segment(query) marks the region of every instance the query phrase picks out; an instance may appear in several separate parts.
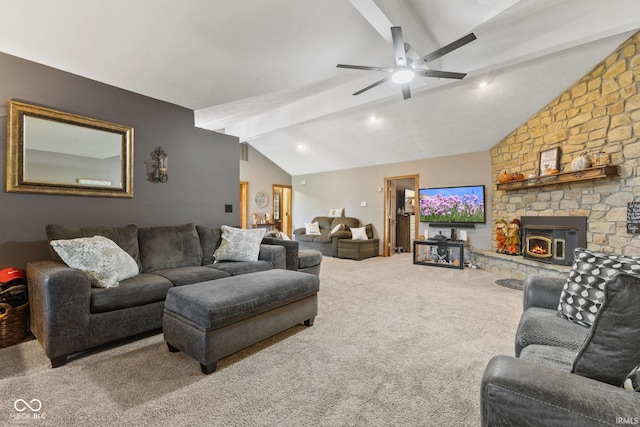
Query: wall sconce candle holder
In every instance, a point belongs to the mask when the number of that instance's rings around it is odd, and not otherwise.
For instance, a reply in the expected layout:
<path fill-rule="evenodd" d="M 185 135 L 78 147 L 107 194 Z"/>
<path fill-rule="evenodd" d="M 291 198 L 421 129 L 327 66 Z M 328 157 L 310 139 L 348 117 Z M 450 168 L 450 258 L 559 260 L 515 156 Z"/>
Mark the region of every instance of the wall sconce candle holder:
<path fill-rule="evenodd" d="M 148 176 L 148 181 L 155 183 L 165 183 L 168 179 L 167 169 L 168 161 L 168 157 L 161 146 L 158 146 L 154 151 L 150 153 L 151 159 L 144 162 L 147 166 Z"/>

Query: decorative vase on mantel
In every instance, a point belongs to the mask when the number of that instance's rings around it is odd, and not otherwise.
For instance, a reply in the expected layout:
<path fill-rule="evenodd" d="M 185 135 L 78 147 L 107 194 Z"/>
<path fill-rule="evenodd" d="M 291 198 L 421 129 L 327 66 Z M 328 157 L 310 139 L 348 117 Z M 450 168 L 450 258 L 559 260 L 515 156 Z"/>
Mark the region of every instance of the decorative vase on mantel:
<path fill-rule="evenodd" d="M 583 153 L 573 159 L 571 165 L 572 170 L 576 171 L 579 170 L 585 169 L 589 167 L 591 163 L 585 152 L 583 152 Z"/>

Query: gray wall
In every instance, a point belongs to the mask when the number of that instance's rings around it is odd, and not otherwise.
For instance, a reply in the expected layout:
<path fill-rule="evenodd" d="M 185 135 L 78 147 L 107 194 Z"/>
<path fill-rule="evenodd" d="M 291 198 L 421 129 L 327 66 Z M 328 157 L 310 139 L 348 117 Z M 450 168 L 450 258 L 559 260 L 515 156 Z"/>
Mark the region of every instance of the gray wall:
<path fill-rule="evenodd" d="M 126 199 L 5 193 L 6 181 L 2 184 L 3 190 L 0 194 L 0 268 L 11 266 L 23 269 L 28 261 L 49 258 L 43 227 L 50 222 L 71 225 L 118 225 L 136 223 L 142 226 L 179 224 L 189 222 L 206 225 L 239 224 L 239 151 L 237 138 L 195 128 L 193 124 L 193 111 L 11 56 L 0 53 L 0 132 L 3 141 L 2 148 L 6 154 L 7 100 L 16 99 L 78 114 L 134 127 L 134 199 Z M 153 184 L 146 181 L 144 161 L 157 146 L 162 146 L 170 158 L 168 171 L 169 181 L 163 184 Z M 232 204 L 233 213 L 225 213 L 225 204 Z M 2 176 L 5 177 L 6 162 L 2 162 Z"/>
<path fill-rule="evenodd" d="M 492 175 L 490 155 L 489 151 L 479 152 L 431 159 L 427 159 L 331 172 L 294 176 L 292 180 L 293 190 L 293 228 L 304 227 L 304 221 L 309 222 L 314 216 L 327 215 L 330 209 L 345 207 L 345 216 L 359 218 L 362 224 L 373 224 L 376 236 L 382 239 L 384 228 L 384 193 L 378 189 L 383 187 L 385 178 L 416 174 L 420 175 L 419 188 L 464 185 L 486 185 L 486 205 L 487 220 L 486 224 L 476 225 L 475 229 L 468 229 L 469 243 L 476 248 L 490 249 L 492 225 L 491 210 Z M 449 229 L 437 228 L 429 229 L 428 225 L 420 223 L 419 234 L 432 235 L 442 230 L 444 234 L 449 234 Z M 361 207 L 361 202 L 366 202 L 366 207 Z"/>

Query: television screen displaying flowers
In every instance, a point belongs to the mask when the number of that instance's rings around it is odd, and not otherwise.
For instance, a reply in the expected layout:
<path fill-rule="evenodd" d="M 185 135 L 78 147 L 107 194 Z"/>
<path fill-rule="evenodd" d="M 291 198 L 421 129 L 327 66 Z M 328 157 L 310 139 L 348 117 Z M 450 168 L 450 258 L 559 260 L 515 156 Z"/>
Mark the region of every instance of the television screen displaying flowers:
<path fill-rule="evenodd" d="M 483 184 L 476 186 L 447 187 L 441 188 L 428 188 L 419 190 L 419 201 L 418 212 L 420 222 L 435 223 L 467 223 L 465 224 L 485 223 L 485 188 Z"/>

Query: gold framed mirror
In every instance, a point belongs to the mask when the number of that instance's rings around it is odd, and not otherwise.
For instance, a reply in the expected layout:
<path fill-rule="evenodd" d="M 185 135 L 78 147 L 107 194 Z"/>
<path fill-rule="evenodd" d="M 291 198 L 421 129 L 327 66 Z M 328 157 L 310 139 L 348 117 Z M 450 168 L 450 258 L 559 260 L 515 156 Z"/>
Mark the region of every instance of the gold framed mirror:
<path fill-rule="evenodd" d="M 87 196 L 133 198 L 133 128 L 131 127 L 29 104 L 14 100 L 8 102 L 6 190 L 10 192 Z"/>

